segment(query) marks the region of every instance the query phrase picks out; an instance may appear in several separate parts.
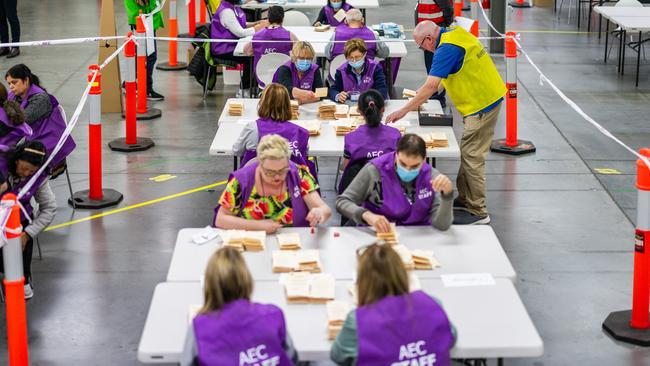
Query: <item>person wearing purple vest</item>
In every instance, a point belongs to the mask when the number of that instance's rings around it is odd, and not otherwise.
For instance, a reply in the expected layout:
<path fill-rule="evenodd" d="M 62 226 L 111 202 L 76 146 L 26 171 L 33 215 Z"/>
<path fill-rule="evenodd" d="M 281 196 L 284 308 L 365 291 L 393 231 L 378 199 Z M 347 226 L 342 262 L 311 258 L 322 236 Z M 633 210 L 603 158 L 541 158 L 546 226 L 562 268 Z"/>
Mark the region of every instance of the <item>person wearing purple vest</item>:
<path fill-rule="evenodd" d="M 396 151 L 398 141 L 401 137 L 400 131 L 393 127 L 382 124 L 381 122 L 385 108 L 384 100 L 380 93 L 373 89 L 371 89 L 361 94 L 358 103 L 358 109 L 366 123 L 355 130 L 344 136 L 344 155 L 343 163 L 344 169 L 338 191 L 339 194 L 343 193 L 349 184 L 368 161 L 384 154 Z"/>
<path fill-rule="evenodd" d="M 325 56 L 331 61 L 337 56 L 344 53 L 344 48 L 345 42 L 351 39 L 356 38 L 363 39 L 367 46 L 367 58 L 372 59 L 376 57 L 385 58 L 389 56 L 389 50 L 387 46 L 384 42 L 380 41 L 378 37 L 369 27 L 365 26 L 363 15 L 359 9 L 350 9 L 346 14 L 346 18 L 344 23 L 336 27 L 330 41 L 326 46 L 325 51 Z"/>
<path fill-rule="evenodd" d="M 266 135 L 277 134 L 289 141 L 291 152 L 291 160 L 298 165 L 307 166 L 315 178 L 316 174 L 315 164 L 308 160 L 308 148 L 309 132 L 304 128 L 290 122 L 292 115 L 290 101 L 287 90 L 280 84 L 273 83 L 266 86 L 258 105 L 258 120 L 249 122 L 233 145 L 233 155 L 241 157 L 241 167 L 256 156 L 256 148 L 260 139 Z"/>
<path fill-rule="evenodd" d="M 316 26 L 325 25 L 329 25 L 335 27 L 343 23 L 344 17 L 341 17 L 340 20 L 337 19 L 338 15 L 336 15 L 339 11 L 343 10 L 343 14 L 354 7 L 350 6 L 352 5 L 347 4 L 346 0 L 328 0 L 327 4 L 321 9 L 316 20 L 313 25 Z"/>
<path fill-rule="evenodd" d="M 215 209 L 213 223 L 215 227 L 226 229 L 263 230 L 269 233 L 273 233 L 283 226 L 313 227 L 327 221 L 331 216 L 331 210 L 320 196 L 315 178 L 310 174 L 307 167 L 297 165 L 290 160 L 291 153 L 288 141 L 279 135 L 273 134 L 262 137 L 257 146 L 257 160 L 232 173 Z"/>
<path fill-rule="evenodd" d="M 25 121 L 31 128 L 33 132 L 30 136 L 26 136 L 26 141 L 37 140 L 43 143 L 48 151 L 53 151 L 67 126 L 56 98 L 48 93 L 41 87 L 39 78 L 24 64 L 18 64 L 8 70 L 5 77 L 10 87 L 9 99 L 18 102 L 23 110 Z M 72 136 L 68 136 L 62 146 L 48 166 L 48 174 L 64 171 L 61 167 L 65 165 L 65 160 L 76 147 Z"/>
<path fill-rule="evenodd" d="M 451 181 L 425 162 L 426 150 L 424 139 L 414 134 L 406 134 L 398 142 L 396 152 L 381 155 L 365 165 L 342 194 L 337 197 L 336 206 L 340 214 L 360 225 L 371 225 L 379 232 L 387 232 L 391 230 L 390 223 L 394 222 L 398 225 L 431 225 L 440 230 L 447 230 L 453 221 L 453 190 Z"/>
<path fill-rule="evenodd" d="M 251 366 L 265 365 L 292 366 L 299 361 L 288 332 L 282 310 L 275 305 L 252 302 L 253 280 L 242 255 L 235 249 L 228 247 L 222 247 L 214 253 L 207 264 L 203 289 L 204 297 L 204 304 L 192 321 L 192 329 L 186 342 L 185 356 L 189 362 L 203 366 L 217 366 L 228 365 Z"/>
<path fill-rule="evenodd" d="M 25 281 L 24 290 L 26 299 L 33 297 L 33 289 L 30 283 L 31 279 L 31 264 L 33 244 L 33 239 L 53 221 L 57 209 L 56 198 L 49 184 L 49 175 L 44 171 L 19 201 L 29 216 L 29 219 L 21 209 L 21 224 L 24 229 L 20 237 L 23 248 L 23 266 Z M 47 158 L 47 151 L 43 143 L 37 140 L 32 140 L 19 145 L 13 150 L 9 157 L 7 170 L 1 172 L 6 179 L 7 185 L 6 189 L 18 195 L 28 182 L 42 166 Z M 38 206 L 38 211 L 34 214 L 34 208 L 31 203 L 32 197 Z M 0 252 L 0 272 L 4 271 L 2 265 L 3 261 Z M 0 193 L 4 193 L 1 189 Z"/>
<path fill-rule="evenodd" d="M 20 105 L 16 102 L 8 99 L 8 92 L 4 85 L 0 83 L 0 172 L 6 173 L 8 165 L 8 158 L 7 154 L 12 151 L 19 141 L 25 137 L 32 135 L 33 131 L 25 122 L 25 118 Z"/>
<path fill-rule="evenodd" d="M 451 365 L 450 349 L 454 346 L 456 338 L 455 329 L 438 301 L 421 290 L 409 292 L 409 277 L 398 254 L 388 244 L 376 243 L 359 250 L 357 280 L 358 308 L 348 313 L 341 331 L 338 335 L 331 349 L 330 358 L 339 365 L 373 366 L 378 365 L 408 365 L 447 366 Z"/>
<path fill-rule="evenodd" d="M 341 103 L 349 102 L 356 103 L 360 94 L 369 89 L 374 89 L 381 93 L 384 99 L 388 99 L 388 91 L 383 70 L 377 61 L 371 60 L 366 57 L 367 49 L 365 42 L 360 39 L 356 38 L 347 41 L 345 44 L 344 53 L 347 61 L 337 69 L 335 76 L 335 82 L 331 85 L 328 93 L 331 100 Z"/>
<path fill-rule="evenodd" d="M 315 90 L 324 86 L 319 66 L 313 62 L 316 53 L 310 43 L 301 41 L 294 43 L 291 53 L 291 60 L 278 68 L 273 77 L 273 82 L 285 86 L 289 93 L 290 97 L 302 104 L 312 103 L 321 100 L 315 95 Z"/>
<path fill-rule="evenodd" d="M 251 23 L 246 23 L 246 15 L 240 7 L 238 0 L 222 0 L 212 19 L 211 26 L 211 39 L 235 40 L 253 35 L 257 32 L 269 25 L 267 20 Z M 247 56 L 235 56 L 234 52 L 237 42 L 215 42 L 211 44 L 211 53 L 214 57 L 237 62 L 244 65 L 243 73 L 240 88 L 240 94 L 244 95 L 244 89 L 248 88 L 250 84 L 251 70 L 251 59 Z"/>
<path fill-rule="evenodd" d="M 248 55 L 253 55 L 253 69 L 257 71 L 256 67 L 259 60 L 263 55 L 271 53 L 277 53 L 289 55 L 292 49 L 292 42 L 298 41 L 297 37 L 291 32 L 284 28 L 282 25 L 284 17 L 284 9 L 279 6 L 271 6 L 268 11 L 268 18 L 269 26 L 260 30 L 253 35 L 252 42 L 247 44 L 244 48 L 244 53 Z M 264 82 L 257 77 L 258 85 L 263 88 L 265 86 Z M 255 42 L 257 41 L 268 41 L 266 42 Z M 279 41 L 277 42 L 267 42 L 269 41 Z"/>

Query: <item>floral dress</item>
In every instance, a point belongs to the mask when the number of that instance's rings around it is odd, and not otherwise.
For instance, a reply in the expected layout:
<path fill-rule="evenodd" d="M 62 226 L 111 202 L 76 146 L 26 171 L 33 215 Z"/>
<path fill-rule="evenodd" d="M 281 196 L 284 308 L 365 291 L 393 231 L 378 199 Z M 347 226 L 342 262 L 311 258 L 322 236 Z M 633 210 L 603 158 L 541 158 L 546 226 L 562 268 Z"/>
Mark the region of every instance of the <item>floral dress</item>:
<path fill-rule="evenodd" d="M 288 191 L 278 195 L 261 196 L 254 186 L 242 209 L 242 204 L 241 189 L 239 181 L 233 176 L 228 182 L 219 200 L 219 205 L 235 214 L 249 220 L 259 220 L 270 219 L 287 226 L 293 225 L 293 210 L 291 206 L 291 201 Z M 298 172 L 301 180 L 300 185 L 302 197 L 308 194 L 315 191 L 319 188 L 318 184 L 305 165 L 298 165 Z"/>

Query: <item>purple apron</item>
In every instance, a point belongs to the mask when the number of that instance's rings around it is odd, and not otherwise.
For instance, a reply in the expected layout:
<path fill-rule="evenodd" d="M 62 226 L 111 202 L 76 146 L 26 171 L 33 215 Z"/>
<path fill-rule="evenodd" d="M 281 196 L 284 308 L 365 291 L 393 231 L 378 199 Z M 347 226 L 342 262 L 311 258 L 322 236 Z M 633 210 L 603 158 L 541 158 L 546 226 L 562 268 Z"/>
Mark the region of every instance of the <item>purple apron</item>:
<path fill-rule="evenodd" d="M 53 96 L 48 94 L 52 107 L 52 111 L 50 115 L 35 122 L 31 125 L 33 132 L 31 136 L 26 136 L 26 141 L 30 141 L 37 140 L 44 144 L 48 155 L 53 151 L 67 126 L 67 122 L 64 120 L 59 108 L 59 101 Z M 49 165 L 50 170 L 56 167 L 75 149 L 76 145 L 72 137 L 73 136 L 69 136 L 64 143 Z M 35 94 L 46 93 L 46 91 L 36 85 L 31 85 L 26 95 L 21 102 L 21 108 L 24 110 L 28 108 L 29 98 Z M 16 96 L 13 93 L 9 93 L 9 100 L 15 100 Z"/>
<path fill-rule="evenodd" d="M 289 162 L 290 171 L 287 173 L 286 182 L 291 201 L 291 207 L 293 212 L 292 227 L 307 227 L 309 225 L 305 218 L 308 212 L 308 209 L 301 195 L 301 180 L 297 167 L 293 162 Z M 255 162 L 231 173 L 228 180 L 233 177 L 237 179 L 240 185 L 241 194 L 240 198 L 244 204 L 248 201 L 255 183 L 256 168 L 259 163 Z M 220 205 L 219 204 L 214 210 L 213 224 L 215 221 Z M 242 210 L 240 210 L 239 216 L 242 216 Z"/>
<path fill-rule="evenodd" d="M 297 69 L 295 65 L 292 61 L 289 61 L 283 65 L 290 69 L 292 76 L 293 84 L 292 82 L 293 87 L 296 87 L 300 89 L 305 90 L 313 91 L 314 76 L 319 67 L 316 63 L 312 63 L 310 69 L 304 73 L 302 78 L 299 78 L 299 74 Z M 278 82 L 278 71 L 275 72 L 273 79 L 274 83 Z"/>
<path fill-rule="evenodd" d="M 378 63 L 377 61 L 372 60 L 366 59 L 366 60 L 359 84 L 352 70 L 348 70 L 349 63 L 347 61 L 336 70 L 341 72 L 343 84 L 343 90 L 349 93 L 354 92 L 362 93 L 367 90 L 371 89 L 374 85 L 374 73 Z"/>
<path fill-rule="evenodd" d="M 265 28 L 255 34 L 252 38 L 252 45 L 254 53 L 253 68 L 256 70 L 257 63 L 262 56 L 269 53 L 279 53 L 289 55 L 292 49 L 291 36 L 289 31 L 282 27 L 276 28 Z M 254 42 L 257 40 L 262 40 L 267 41 L 276 40 L 282 42 Z M 258 82 L 262 88 L 266 85 L 258 78 Z"/>
<path fill-rule="evenodd" d="M 334 41 L 347 41 L 354 38 L 359 38 L 366 41 L 367 50 L 367 54 L 366 57 L 370 59 L 374 59 L 376 54 L 376 37 L 373 31 L 369 28 L 365 26 L 358 28 L 352 28 L 345 24 L 338 25 L 335 30 Z M 344 53 L 345 42 L 335 42 L 331 52 L 331 57 L 330 61 L 339 55 Z"/>
<path fill-rule="evenodd" d="M 328 0 L 328 3 L 324 8 L 325 15 L 327 19 L 328 24 L 335 27 L 338 26 L 343 23 L 336 20 L 337 19 L 333 16 L 341 9 L 342 9 L 346 12 L 353 7 L 348 4 L 343 4 L 341 8 L 336 10 L 331 7 Z"/>
<path fill-rule="evenodd" d="M 378 170 L 380 174 L 383 203 L 380 208 L 370 202 L 365 202 L 363 206 L 368 209 L 373 213 L 385 216 L 389 221 L 398 223 L 396 225 L 431 225 L 430 209 L 434 201 L 435 193 L 431 186 L 431 168 L 428 164 L 423 163 L 415 183 L 416 191 L 413 204 L 410 203 L 400 184 L 400 180 L 397 174 L 395 166 L 395 161 L 396 153 L 392 152 L 381 156 L 370 161 Z"/>
<path fill-rule="evenodd" d="M 347 134 L 344 138 L 344 151 L 350 153 L 350 158 L 343 174 L 344 176 L 346 169 L 359 161 L 369 161 L 386 153 L 395 152 L 397 143 L 401 137 L 400 131 L 395 128 L 381 124 L 376 127 L 371 128 L 364 124 L 354 131 Z M 343 182 L 341 181 L 339 187 L 339 194 L 343 191 L 342 186 Z"/>
<path fill-rule="evenodd" d="M 451 364 L 450 355 L 450 349 L 454 343 L 450 322 L 442 307 L 432 298 L 420 290 L 409 294 L 398 296 L 389 296 L 375 303 L 361 307 L 356 310 L 358 349 L 357 366 L 394 365 L 426 365 L 447 366 Z"/>
<path fill-rule="evenodd" d="M 246 18 L 245 14 L 240 7 L 233 5 L 226 1 L 221 1 L 219 6 L 212 19 L 211 29 L 211 33 L 210 35 L 212 39 L 239 39 L 239 37 L 235 36 L 232 32 L 223 26 L 220 22 L 220 14 L 226 9 L 232 9 L 242 28 L 246 28 Z M 215 42 L 211 44 L 211 51 L 212 55 L 228 54 L 234 51 L 236 47 L 237 42 Z"/>
<path fill-rule="evenodd" d="M 197 315 L 193 321 L 193 326 L 198 352 L 197 358 L 200 365 L 205 366 L 237 365 L 244 366 L 270 365 L 287 366 L 293 365 L 283 348 L 283 344 L 286 340 L 286 326 L 282 311 L 274 305 L 253 303 L 246 300 L 236 300 L 227 304 L 219 311 Z"/>
<path fill-rule="evenodd" d="M 13 149 L 23 137 L 30 136 L 33 132 L 27 123 L 22 123 L 21 125 L 17 126 L 12 125 L 4 109 L 0 107 L 0 122 L 10 129 L 9 133 L 3 136 L 0 136 L 0 171 L 7 177 L 8 161 L 8 152 L 12 151 Z"/>

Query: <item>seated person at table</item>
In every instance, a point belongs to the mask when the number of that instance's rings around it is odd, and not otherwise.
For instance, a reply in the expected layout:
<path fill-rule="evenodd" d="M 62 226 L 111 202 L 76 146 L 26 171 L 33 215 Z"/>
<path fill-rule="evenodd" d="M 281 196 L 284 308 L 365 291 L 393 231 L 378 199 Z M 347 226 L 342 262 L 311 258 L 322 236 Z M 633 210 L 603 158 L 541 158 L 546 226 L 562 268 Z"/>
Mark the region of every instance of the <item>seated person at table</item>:
<path fill-rule="evenodd" d="M 343 23 L 343 18 L 340 22 L 335 18 L 335 14 L 341 9 L 346 12 L 354 7 L 346 3 L 346 0 L 328 0 L 327 6 L 322 7 L 320 11 L 314 26 L 327 25 L 335 27 Z"/>
<path fill-rule="evenodd" d="M 431 225 L 440 230 L 447 230 L 453 221 L 453 190 L 451 180 L 426 163 L 426 148 L 424 140 L 415 134 L 406 134 L 399 140 L 396 152 L 384 154 L 365 165 L 342 194 L 337 197 L 336 206 L 338 212 L 357 224 L 373 226 L 378 232 L 390 232 L 390 221 L 400 225 Z"/>
<path fill-rule="evenodd" d="M 279 67 L 274 76 L 273 81 L 284 85 L 287 89 L 291 98 L 296 100 L 301 104 L 312 103 L 320 100 L 314 92 L 316 88 L 320 88 L 324 86 L 319 66 L 313 62 L 315 56 L 315 52 L 311 44 L 307 42 L 299 41 L 294 44 L 291 53 L 291 60 Z"/>
<path fill-rule="evenodd" d="M 211 256 L 206 268 L 203 288 L 204 304 L 192 321 L 192 330 L 187 338 L 186 356 L 188 361 L 204 366 L 239 365 L 264 365 L 293 366 L 298 360 L 297 353 L 290 338 L 282 310 L 275 305 L 252 302 L 251 297 L 253 290 L 253 278 L 242 255 L 235 249 L 223 246 Z"/>
<path fill-rule="evenodd" d="M 335 75 L 335 81 L 329 90 L 329 96 L 331 100 L 338 102 L 343 103 L 349 100 L 353 103 L 356 103 L 360 94 L 369 89 L 374 89 L 380 92 L 385 99 L 388 99 L 388 90 L 384 73 L 380 64 L 376 60 L 371 60 L 366 57 L 367 49 L 365 42 L 360 39 L 351 39 L 345 43 L 344 54 L 347 61 L 338 68 Z"/>
<path fill-rule="evenodd" d="M 374 244 L 359 250 L 357 279 L 358 309 L 349 312 L 342 329 L 333 344 L 329 357 L 339 365 L 451 365 L 450 350 L 455 342 L 455 330 L 439 302 L 421 290 L 409 292 L 409 277 L 399 256 L 390 245 L 380 244 Z"/>
<path fill-rule="evenodd" d="M 262 138 L 257 147 L 257 160 L 232 173 L 216 208 L 214 223 L 215 227 L 226 229 L 263 230 L 271 234 L 284 226 L 304 227 L 309 226 L 313 227 L 327 221 L 331 215 L 331 211 L 318 192 L 318 184 L 307 168 L 296 164 L 290 161 L 291 152 L 287 140 L 278 135 L 267 135 Z"/>
<path fill-rule="evenodd" d="M 212 19 L 211 28 L 211 39 L 238 39 L 251 36 L 256 32 L 264 28 L 268 25 L 268 21 L 264 20 L 253 23 L 247 23 L 245 14 L 240 7 L 240 0 L 222 0 Z M 243 73 L 239 91 L 237 97 L 248 97 L 251 73 L 250 70 L 251 61 L 249 57 L 245 56 L 235 56 L 234 52 L 237 42 L 215 42 L 211 44 L 211 54 L 215 57 L 222 59 L 234 61 L 244 65 Z"/>
<path fill-rule="evenodd" d="M 269 53 L 279 53 L 289 55 L 292 48 L 292 43 L 298 40 L 296 36 L 282 26 L 284 15 L 284 9 L 279 6 L 271 6 L 268 11 L 268 19 L 269 25 L 254 34 L 252 38 L 252 42 L 247 44 L 244 49 L 245 54 L 254 56 L 253 61 L 253 68 L 256 70 L 257 63 L 262 56 Z M 264 84 L 258 77 L 257 79 L 260 86 L 264 88 Z M 277 42 L 254 42 L 256 41 L 279 41 Z"/>
<path fill-rule="evenodd" d="M 366 122 L 353 131 L 344 136 L 344 150 L 343 154 L 344 158 L 343 163 L 344 169 L 338 191 L 339 194 L 343 193 L 349 184 L 368 161 L 383 154 L 396 151 L 398 141 L 401 137 L 400 131 L 393 127 L 381 123 L 385 109 L 384 99 L 380 93 L 373 89 L 371 89 L 361 94 L 358 103 L 358 108 L 359 112 Z"/>
<path fill-rule="evenodd" d="M 369 27 L 365 26 L 365 22 L 362 14 L 359 9 L 351 9 L 346 14 L 345 23 L 336 27 L 330 41 L 326 46 L 325 51 L 325 55 L 330 61 L 339 55 L 344 53 L 344 42 L 354 38 L 362 39 L 366 42 L 367 48 L 367 58 L 374 59 L 375 57 L 384 58 L 388 57 L 390 52 L 387 46 L 384 42 L 380 41 L 378 37 Z"/>
<path fill-rule="evenodd" d="M 303 165 L 309 167 L 311 173 L 315 176 L 315 166 L 308 158 L 308 148 L 309 132 L 304 128 L 290 122 L 292 115 L 289 96 L 286 88 L 280 84 L 272 83 L 265 88 L 258 105 L 258 119 L 247 124 L 236 141 L 233 145 L 233 155 L 241 157 L 241 167 L 256 156 L 256 150 L 259 140 L 267 135 L 274 134 L 280 135 L 288 141 L 291 149 L 291 160 L 298 165 Z"/>

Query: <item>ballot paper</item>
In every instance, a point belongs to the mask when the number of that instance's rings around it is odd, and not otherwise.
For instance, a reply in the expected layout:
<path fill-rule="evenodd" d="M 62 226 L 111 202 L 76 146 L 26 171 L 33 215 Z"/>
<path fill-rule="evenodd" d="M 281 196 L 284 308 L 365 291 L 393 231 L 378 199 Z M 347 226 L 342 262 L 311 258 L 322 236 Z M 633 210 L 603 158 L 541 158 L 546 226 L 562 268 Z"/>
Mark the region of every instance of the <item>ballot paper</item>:
<path fill-rule="evenodd" d="M 330 340 L 334 340 L 340 332 L 344 324 L 346 318 L 352 307 L 348 302 L 342 301 L 335 300 L 327 302 L 326 307 L 328 322 L 327 326 L 328 338 Z"/>
<path fill-rule="evenodd" d="M 398 235 L 396 229 L 396 224 L 394 223 L 390 223 L 391 231 L 382 233 L 378 232 L 377 231 L 376 236 L 378 240 L 382 240 L 387 244 L 394 245 L 398 244 Z"/>
<path fill-rule="evenodd" d="M 328 88 L 326 87 L 322 87 L 320 88 L 316 88 L 315 91 L 316 97 L 322 98 L 327 97 L 328 93 Z M 328 26 L 329 28 L 329 25 Z"/>
<path fill-rule="evenodd" d="M 403 98 L 412 98 L 416 96 L 417 92 L 413 90 L 404 88 L 406 89 L 403 89 Z"/>
<path fill-rule="evenodd" d="M 339 22 L 343 22 L 343 21 L 345 18 L 346 14 L 345 10 L 341 9 L 336 13 L 334 14 L 334 18 Z"/>
<path fill-rule="evenodd" d="M 325 24 L 323 25 L 322 25 L 314 27 L 314 31 L 317 32 L 325 32 L 329 30 L 331 25 Z"/>
<path fill-rule="evenodd" d="M 291 122 L 306 129 L 309 133 L 309 136 L 316 136 L 320 135 L 320 133 L 322 122 L 319 120 L 292 120 Z"/>
<path fill-rule="evenodd" d="M 489 273 L 468 273 L 466 274 L 447 274 L 441 275 L 441 279 L 445 287 L 460 287 L 483 286 L 491 286 L 496 284 L 493 276 Z"/>
<path fill-rule="evenodd" d="M 210 226 L 206 226 L 206 227 L 202 229 L 197 233 L 192 236 L 192 242 L 198 245 L 204 244 L 218 237 L 220 232 L 219 230 Z"/>
<path fill-rule="evenodd" d="M 309 250 L 280 250 L 272 252 L 272 269 L 273 273 L 304 272 L 318 273 L 321 272 L 321 267 L 319 251 L 315 249 L 311 249 Z"/>
<path fill-rule="evenodd" d="M 263 251 L 265 248 L 266 232 L 262 231 L 232 230 L 225 230 L 220 233 L 223 240 L 223 247 L 232 247 L 241 251 Z"/>
<path fill-rule="evenodd" d="M 295 232 L 289 233 L 280 233 L 276 235 L 278 242 L 280 250 L 297 250 L 302 248 L 301 242 L 299 233 Z"/>
<path fill-rule="evenodd" d="M 421 250 L 412 250 L 411 252 L 416 270 L 432 270 L 441 266 L 435 257 L 433 251 L 425 250 Z"/>
<path fill-rule="evenodd" d="M 415 266 L 411 252 L 406 246 L 399 244 L 397 245 L 393 245 L 392 247 L 397 253 L 400 257 L 401 258 L 405 268 L 408 270 L 414 269 L 416 267 Z"/>
<path fill-rule="evenodd" d="M 310 302 L 319 303 L 325 303 L 330 300 L 333 300 L 335 295 L 335 281 L 333 276 L 329 274 L 313 274 L 302 272 L 287 273 L 284 283 L 288 303 L 306 303 Z"/>

